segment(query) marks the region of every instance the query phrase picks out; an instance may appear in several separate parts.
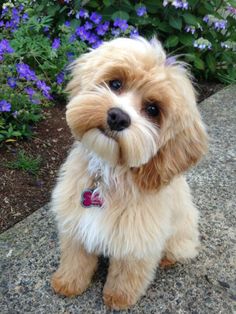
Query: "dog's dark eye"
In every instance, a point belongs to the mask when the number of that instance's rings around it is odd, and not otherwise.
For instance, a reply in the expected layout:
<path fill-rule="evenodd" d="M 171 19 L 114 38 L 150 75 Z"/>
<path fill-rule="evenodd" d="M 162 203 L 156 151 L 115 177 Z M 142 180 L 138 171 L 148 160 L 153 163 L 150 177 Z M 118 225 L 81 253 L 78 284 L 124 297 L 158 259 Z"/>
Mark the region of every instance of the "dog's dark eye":
<path fill-rule="evenodd" d="M 155 117 L 159 115 L 159 110 L 158 106 L 154 103 L 150 103 L 146 106 L 145 110 L 148 115 L 152 117 Z"/>
<path fill-rule="evenodd" d="M 112 89 L 110 90 L 116 91 L 120 91 L 122 87 L 122 83 L 121 80 L 115 79 L 117 80 L 113 80 L 109 81 L 109 87 Z"/>

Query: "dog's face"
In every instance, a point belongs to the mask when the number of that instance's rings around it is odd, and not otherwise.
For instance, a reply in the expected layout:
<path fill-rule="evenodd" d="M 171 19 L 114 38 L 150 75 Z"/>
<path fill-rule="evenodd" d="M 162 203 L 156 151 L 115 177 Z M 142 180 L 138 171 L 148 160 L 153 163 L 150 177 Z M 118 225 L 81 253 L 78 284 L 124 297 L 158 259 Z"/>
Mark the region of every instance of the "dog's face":
<path fill-rule="evenodd" d="M 183 66 L 175 63 L 168 65 L 165 54 L 159 42 L 154 40 L 150 43 L 140 38 L 135 40 L 131 39 L 120 38 L 107 43 L 79 58 L 73 65 L 73 77 L 67 88 L 71 96 L 71 100 L 67 107 L 67 121 L 76 139 L 80 140 L 87 148 L 109 162 L 113 166 L 118 164 L 123 165 L 131 169 L 139 186 L 148 189 L 154 189 L 168 182 L 174 175 L 178 174 L 197 162 L 206 149 L 206 135 L 196 105 L 194 90 Z"/>

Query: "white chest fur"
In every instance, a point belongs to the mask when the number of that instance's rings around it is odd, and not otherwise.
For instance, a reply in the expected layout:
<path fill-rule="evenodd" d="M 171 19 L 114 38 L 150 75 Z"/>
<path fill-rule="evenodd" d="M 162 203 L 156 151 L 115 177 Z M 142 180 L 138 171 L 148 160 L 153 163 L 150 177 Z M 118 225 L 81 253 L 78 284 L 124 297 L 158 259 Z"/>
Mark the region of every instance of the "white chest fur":
<path fill-rule="evenodd" d="M 88 251 L 119 258 L 130 255 L 140 258 L 149 255 L 156 255 L 160 254 L 164 247 L 164 243 L 171 233 L 170 222 L 171 209 L 173 201 L 170 195 L 172 189 L 168 187 L 157 193 L 140 193 L 132 181 L 132 177 L 122 168 L 111 169 L 101 161 L 90 155 L 90 162 L 85 164 L 79 155 L 72 152 L 64 166 L 61 178 L 53 194 L 53 205 L 61 232 L 70 233 L 71 236 L 82 242 Z M 92 175 L 99 172 L 102 178 L 102 183 L 99 188 L 101 196 L 104 200 L 104 208 L 97 207 L 83 208 L 80 204 L 81 195 L 84 189 L 90 187 L 87 185 Z M 75 174 L 75 169 L 78 169 L 78 163 L 81 168 Z"/>
<path fill-rule="evenodd" d="M 166 209 L 166 198 L 162 193 L 158 194 L 152 193 L 141 195 L 134 185 L 130 176 L 121 168 L 111 169 L 108 165 L 104 165 L 102 161 L 93 156 L 90 160 L 88 168 L 90 175 L 94 173 L 100 173 L 102 179 L 102 183 L 98 190 L 105 202 L 103 208 L 98 207 L 94 207 L 83 209 L 78 223 L 77 236 L 83 243 L 89 252 L 95 252 L 108 256 L 123 257 L 127 255 L 132 255 L 141 258 L 145 255 L 160 254 L 161 248 L 163 248 L 163 243 L 170 234 L 170 229 L 165 227 L 169 225 L 170 213 Z"/>

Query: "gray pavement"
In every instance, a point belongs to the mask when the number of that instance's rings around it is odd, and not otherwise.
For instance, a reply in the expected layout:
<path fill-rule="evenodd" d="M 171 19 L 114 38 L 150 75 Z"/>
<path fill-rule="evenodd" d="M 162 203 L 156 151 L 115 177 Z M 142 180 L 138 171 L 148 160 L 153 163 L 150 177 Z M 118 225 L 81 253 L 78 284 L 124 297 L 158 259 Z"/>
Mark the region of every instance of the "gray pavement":
<path fill-rule="evenodd" d="M 146 295 L 127 313 L 161 313 L 165 314 L 186 313 L 198 314 L 205 313 L 236 313 L 236 235 L 235 197 L 236 181 L 235 177 L 236 121 L 236 86 L 231 86 L 219 92 L 200 104 L 200 109 L 209 132 L 211 140 L 209 153 L 199 166 L 188 173 L 188 180 L 193 191 L 194 199 L 200 210 L 201 214 L 200 226 L 202 246 L 199 256 L 194 260 L 184 265 L 179 264 L 175 268 L 167 270 L 157 270 L 155 280 L 148 290 Z M 1 267 L 0 272 L 0 313 L 49 313 L 110 313 L 102 303 L 102 289 L 105 279 L 107 268 L 107 261 L 102 259 L 97 273 L 90 288 L 81 296 L 71 299 L 58 296 L 53 293 L 50 286 L 50 277 L 57 267 L 59 260 L 59 253 L 56 228 L 51 214 L 47 206 L 45 206 L 0 236 Z"/>

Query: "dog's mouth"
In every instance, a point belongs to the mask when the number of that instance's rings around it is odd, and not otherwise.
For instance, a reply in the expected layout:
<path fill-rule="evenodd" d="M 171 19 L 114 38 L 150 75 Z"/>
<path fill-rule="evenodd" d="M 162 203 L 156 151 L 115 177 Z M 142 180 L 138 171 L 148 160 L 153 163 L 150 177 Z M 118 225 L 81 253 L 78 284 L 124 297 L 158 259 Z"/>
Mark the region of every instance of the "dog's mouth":
<path fill-rule="evenodd" d="M 88 150 L 94 152 L 103 159 L 108 161 L 111 165 L 115 165 L 118 163 L 119 157 L 119 153 L 120 149 L 118 141 L 115 138 L 114 140 L 114 136 L 113 132 L 109 132 L 109 130 L 103 129 L 96 127 L 98 128 L 95 128 L 91 129 L 84 134 L 81 140 L 82 142 Z"/>
<path fill-rule="evenodd" d="M 117 140 L 117 132 L 113 131 L 108 128 L 104 128 L 100 127 L 98 129 L 101 133 L 109 138 L 114 139 L 116 142 Z"/>

